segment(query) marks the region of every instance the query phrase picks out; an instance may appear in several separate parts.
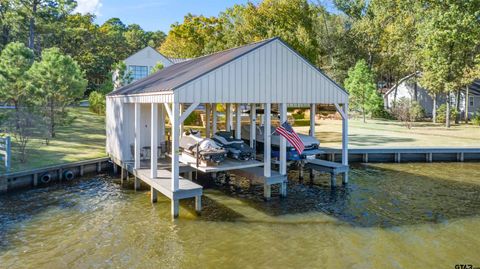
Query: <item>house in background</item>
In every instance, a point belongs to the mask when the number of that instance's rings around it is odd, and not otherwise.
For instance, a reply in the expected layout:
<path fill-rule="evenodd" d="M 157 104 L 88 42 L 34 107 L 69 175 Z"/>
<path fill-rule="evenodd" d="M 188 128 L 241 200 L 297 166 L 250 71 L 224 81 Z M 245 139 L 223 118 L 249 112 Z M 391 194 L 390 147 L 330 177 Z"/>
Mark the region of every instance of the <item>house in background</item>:
<path fill-rule="evenodd" d="M 148 46 L 141 50 L 131 55 L 123 61 L 126 65 L 126 71 L 130 73 L 132 78 L 132 82 L 133 82 L 148 76 L 152 71 L 152 70 L 159 62 L 165 67 L 187 60 L 182 58 L 171 58 L 164 55 L 159 52 L 153 48 Z M 116 82 L 116 77 L 118 76 L 118 72 L 114 72 L 112 76 L 112 80 Z"/>
<path fill-rule="evenodd" d="M 394 103 L 402 98 L 402 97 L 411 100 L 415 100 L 415 94 L 417 102 L 424 108 L 427 117 L 431 117 L 433 108 L 433 98 L 429 95 L 427 90 L 419 85 L 413 78 L 413 74 L 400 80 L 400 84 L 394 86 L 384 93 L 384 105 L 386 109 L 391 109 Z M 462 120 L 465 114 L 465 109 L 468 105 L 468 112 L 469 118 L 473 116 L 480 108 L 480 79 L 477 80 L 469 86 L 468 97 L 468 103 L 466 105 L 466 90 L 461 88 L 460 94 L 451 94 L 451 102 L 452 106 L 455 106 L 457 97 L 459 100 L 459 110 Z M 445 96 L 437 95 L 436 102 L 437 108 L 441 105 L 445 103 Z"/>

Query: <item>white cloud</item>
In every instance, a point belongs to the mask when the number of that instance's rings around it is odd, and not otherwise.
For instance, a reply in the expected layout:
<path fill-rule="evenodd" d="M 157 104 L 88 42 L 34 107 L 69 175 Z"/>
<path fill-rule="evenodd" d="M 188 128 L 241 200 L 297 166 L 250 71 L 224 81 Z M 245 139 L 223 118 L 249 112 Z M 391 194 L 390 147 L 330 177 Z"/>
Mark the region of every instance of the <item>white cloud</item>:
<path fill-rule="evenodd" d="M 77 0 L 77 6 L 74 11 L 82 14 L 91 13 L 91 14 L 100 15 L 100 9 L 102 6 L 101 0 Z"/>

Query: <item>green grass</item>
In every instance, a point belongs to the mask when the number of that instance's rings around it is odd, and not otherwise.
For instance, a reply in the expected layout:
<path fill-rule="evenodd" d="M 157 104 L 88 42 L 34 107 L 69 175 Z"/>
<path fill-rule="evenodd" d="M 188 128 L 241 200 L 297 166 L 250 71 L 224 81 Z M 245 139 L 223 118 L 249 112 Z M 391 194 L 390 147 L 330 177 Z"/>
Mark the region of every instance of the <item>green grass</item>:
<path fill-rule="evenodd" d="M 360 119 L 349 119 L 349 146 L 352 148 L 394 147 L 480 147 L 480 127 L 472 125 L 463 125 L 465 124 L 453 125 L 450 129 L 445 128 L 443 124 L 435 124 L 428 122 L 420 122 L 414 123 L 411 129 L 406 128 L 401 122 L 390 120 L 367 120 L 367 123 L 363 123 Z M 321 120 L 316 127 L 316 137 L 321 141 L 321 145 L 325 147 L 332 147 L 337 148 L 341 147 L 341 126 L 342 122 L 339 120 Z M 295 127 L 296 130 L 302 133 L 308 133 L 309 127 Z"/>
<path fill-rule="evenodd" d="M 77 107 L 69 109 L 70 115 L 75 118 L 70 126 L 59 126 L 56 132 L 56 137 L 52 139 L 48 145 L 45 144 L 45 140 L 38 137 L 31 139 L 27 146 L 27 163 L 21 163 L 19 159 L 19 153 L 16 149 L 16 140 L 12 138 L 13 144 L 12 172 L 25 170 L 63 163 L 72 162 L 102 157 L 106 157 L 105 148 L 105 120 L 103 116 L 99 116 L 91 112 L 86 108 Z"/>

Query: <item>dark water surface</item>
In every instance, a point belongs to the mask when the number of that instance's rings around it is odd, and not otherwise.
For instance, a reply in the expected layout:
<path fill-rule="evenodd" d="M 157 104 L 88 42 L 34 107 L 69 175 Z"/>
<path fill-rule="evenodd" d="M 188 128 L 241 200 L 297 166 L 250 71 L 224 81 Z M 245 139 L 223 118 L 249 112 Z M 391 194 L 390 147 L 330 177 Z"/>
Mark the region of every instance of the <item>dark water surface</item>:
<path fill-rule="evenodd" d="M 129 185 L 121 187 L 117 179 L 107 175 L 49 187 L 29 190 L 0 196 L 0 268 L 222 268 L 452 268 L 459 263 L 470 263 L 480 267 L 480 163 L 423 163 L 419 164 L 384 164 L 356 166 L 351 170 L 349 186 L 330 188 L 328 176 L 315 174 L 311 182 L 307 169 L 304 181 L 298 181 L 298 171 L 292 170 L 289 175 L 288 197 L 284 199 L 277 198 L 277 190 L 273 189 L 274 199 L 263 203 L 261 187 L 250 186 L 245 179 L 232 177 L 228 183 L 223 180 L 202 182 L 207 186 L 203 200 L 204 210 L 199 218 L 193 211 L 193 200 L 181 203 L 180 218 L 174 221 L 170 220 L 170 201 L 161 195 L 157 204 L 150 204 L 148 191 L 134 192 Z"/>

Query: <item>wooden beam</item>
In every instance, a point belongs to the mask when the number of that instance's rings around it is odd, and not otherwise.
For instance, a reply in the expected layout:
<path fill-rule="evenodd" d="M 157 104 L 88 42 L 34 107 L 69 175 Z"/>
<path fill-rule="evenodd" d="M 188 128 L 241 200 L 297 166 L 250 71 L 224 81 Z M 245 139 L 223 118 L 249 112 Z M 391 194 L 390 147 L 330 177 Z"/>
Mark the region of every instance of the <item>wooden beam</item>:
<path fill-rule="evenodd" d="M 339 104 L 335 103 L 334 106 L 335 104 L 336 109 L 340 114 L 342 118 L 343 119 L 348 118 L 348 115 L 345 114 L 342 108 Z M 347 112 L 348 114 L 348 111 Z"/>
<path fill-rule="evenodd" d="M 214 135 L 217 131 L 218 121 L 217 123 L 218 118 L 217 109 L 217 105 L 218 104 L 214 103 L 212 105 L 212 135 Z"/>
<path fill-rule="evenodd" d="M 206 118 L 205 116 L 206 126 L 206 137 L 209 138 L 210 136 L 210 132 L 211 128 L 210 130 L 211 125 L 210 120 L 210 104 L 206 103 L 208 104 L 205 104 Z"/>
<path fill-rule="evenodd" d="M 193 103 L 183 112 L 182 113 L 180 118 L 180 122 L 183 123 L 188 116 L 198 107 L 200 103 L 198 102 L 194 103 Z"/>
<path fill-rule="evenodd" d="M 151 163 L 150 167 L 151 171 L 151 175 L 150 173 L 151 178 L 156 178 L 157 176 L 157 170 L 158 162 L 157 164 L 158 148 L 158 104 L 156 103 L 152 103 L 151 106 L 151 153 L 150 155 Z"/>
<path fill-rule="evenodd" d="M 164 103 L 164 106 L 168 116 L 170 120 L 171 122 L 172 120 L 172 110 L 169 103 Z"/>
<path fill-rule="evenodd" d="M 270 177 L 271 175 L 271 105 L 270 103 L 266 103 L 264 109 L 265 124 L 264 127 L 264 176 L 266 177 Z"/>
<path fill-rule="evenodd" d="M 256 104 L 253 104 L 253 102 L 250 106 L 250 147 L 252 147 L 254 150 L 255 148 L 256 136 Z"/>
<path fill-rule="evenodd" d="M 134 169 L 139 169 L 140 167 L 140 132 L 141 128 L 140 124 L 141 116 L 141 108 L 140 103 L 135 103 L 134 120 L 135 121 L 134 126 L 135 130 L 134 145 Z"/>
<path fill-rule="evenodd" d="M 286 160 L 286 151 L 287 143 L 286 139 L 282 136 L 280 136 L 280 158 L 279 173 L 282 175 L 286 175 L 286 165 L 287 167 Z M 284 104 L 280 104 L 280 120 L 281 124 L 285 122 L 287 119 L 287 104 L 283 103 Z"/>
<path fill-rule="evenodd" d="M 309 135 L 313 137 L 315 136 L 315 122 L 316 104 L 311 104 L 310 107 L 310 126 Z"/>
<path fill-rule="evenodd" d="M 171 121 L 172 127 L 172 143 L 171 150 L 172 148 L 171 157 L 171 169 L 172 173 L 171 182 L 171 190 L 174 192 L 178 190 L 179 188 L 179 144 L 180 134 L 179 121 L 180 117 L 179 112 L 179 103 L 173 103 L 172 110 L 172 117 Z"/>
<path fill-rule="evenodd" d="M 236 104 L 235 110 L 236 114 L 236 121 L 235 134 L 235 138 L 237 139 L 241 139 L 241 115 L 240 104 Z"/>
<path fill-rule="evenodd" d="M 231 131 L 232 124 L 232 120 L 231 105 L 232 104 L 228 103 L 226 105 L 226 131 Z"/>

